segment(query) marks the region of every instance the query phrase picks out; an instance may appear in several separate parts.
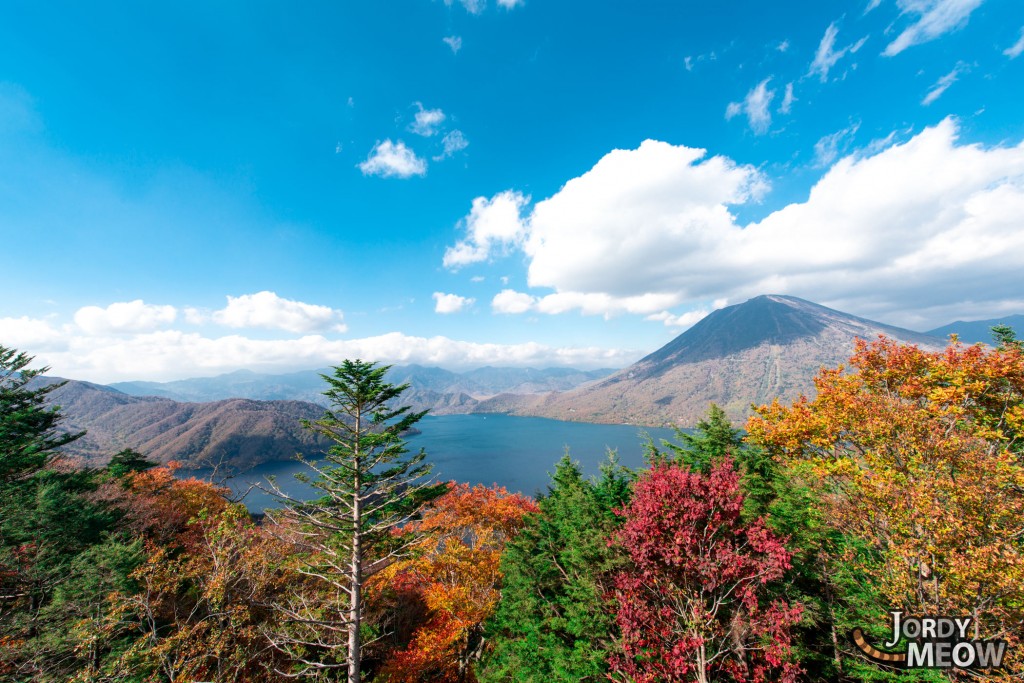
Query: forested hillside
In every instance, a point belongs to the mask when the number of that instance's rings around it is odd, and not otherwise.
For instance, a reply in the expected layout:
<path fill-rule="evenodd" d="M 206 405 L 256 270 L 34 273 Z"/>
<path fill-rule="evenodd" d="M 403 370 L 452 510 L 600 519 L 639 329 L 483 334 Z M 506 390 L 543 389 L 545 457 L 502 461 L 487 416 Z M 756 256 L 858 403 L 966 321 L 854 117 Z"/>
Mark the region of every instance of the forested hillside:
<path fill-rule="evenodd" d="M 907 681 L 1012 680 L 1024 675 L 1024 346 L 1004 329 L 995 347 L 953 345 L 935 352 L 885 339 L 858 343 L 845 371 L 827 367 L 816 376 L 816 397 L 762 404 L 741 434 L 713 404 L 693 432 L 647 446 L 647 467 L 633 471 L 609 457 L 599 477 L 587 480 L 569 454 L 556 464 L 548 492 L 537 500 L 500 489 L 431 481 L 429 453 L 409 451 L 402 437 L 423 415 L 402 405 L 403 387 L 388 383 L 383 366 L 347 360 L 326 379 L 329 412 L 303 424 L 333 446 L 319 462 L 308 462 L 308 479 L 322 497 L 305 502 L 280 498 L 281 508 L 257 520 L 210 482 L 175 478 L 173 464 L 160 466 L 135 451 L 121 451 L 105 467 L 75 468 L 63 455 L 79 436 L 61 431 L 62 414 L 46 402 L 59 385 L 35 382 L 30 356 L 0 346 L 0 681 L 218 682 L 351 681 Z M 907 670 L 907 638 L 888 648 L 891 609 L 909 616 L 941 615 L 971 618 L 969 638 L 1003 648 L 1001 665 Z"/>

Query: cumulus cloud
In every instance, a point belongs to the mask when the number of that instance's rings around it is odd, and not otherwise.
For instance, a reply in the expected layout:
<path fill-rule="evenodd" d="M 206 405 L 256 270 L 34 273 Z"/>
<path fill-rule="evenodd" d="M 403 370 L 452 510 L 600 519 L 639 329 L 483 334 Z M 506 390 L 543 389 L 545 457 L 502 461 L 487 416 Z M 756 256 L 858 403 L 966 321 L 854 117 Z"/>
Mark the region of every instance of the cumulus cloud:
<path fill-rule="evenodd" d="M 75 324 L 85 332 L 91 334 L 125 333 L 149 331 L 172 324 L 177 318 L 177 309 L 169 305 L 150 305 L 139 299 L 134 301 L 113 303 L 106 307 L 88 306 L 80 308 L 74 315 Z"/>
<path fill-rule="evenodd" d="M 63 331 L 54 326 L 47 320 L 30 318 L 25 315 L 17 318 L 11 317 L 0 318 L 0 345 L 32 353 L 47 350 L 61 349 L 66 347 L 68 336 Z"/>
<path fill-rule="evenodd" d="M 326 306 L 310 304 L 281 298 L 276 293 L 268 291 L 235 297 L 228 295 L 226 307 L 212 314 L 211 319 L 221 325 L 234 328 L 260 328 L 281 330 L 296 333 L 307 333 L 321 331 L 343 332 L 347 329 L 342 321 L 343 315 L 341 311 Z"/>
<path fill-rule="evenodd" d="M 685 328 L 690 327 L 701 320 L 713 311 L 725 307 L 729 301 L 723 298 L 715 300 L 711 306 L 701 306 L 692 310 L 676 315 L 668 311 L 664 311 L 646 316 L 646 320 L 659 321 L 668 327 Z"/>
<path fill-rule="evenodd" d="M 497 0 L 497 4 L 502 7 L 506 9 L 513 9 L 520 6 L 524 5 L 524 0 Z"/>
<path fill-rule="evenodd" d="M 453 54 L 457 54 L 462 47 L 462 37 L 453 35 L 445 37 L 441 40 L 451 49 Z"/>
<path fill-rule="evenodd" d="M 36 355 L 36 366 L 49 365 L 54 375 L 103 383 L 124 380 L 165 380 L 211 375 L 243 369 L 271 372 L 283 372 L 334 365 L 346 358 L 358 358 L 389 363 L 434 365 L 457 369 L 490 365 L 532 367 L 563 366 L 580 368 L 619 367 L 634 361 L 644 354 L 638 351 L 585 346 L 555 347 L 536 343 L 502 344 L 461 341 L 441 336 L 421 337 L 392 333 L 367 338 L 344 340 L 315 335 L 286 339 L 254 339 L 239 335 L 211 337 L 174 330 L 161 331 L 109 338 L 65 333 L 63 348 L 51 350 L 28 344 L 17 347 Z M 0 333 L 4 330 L 4 319 L 0 319 Z"/>
<path fill-rule="evenodd" d="M 476 299 L 448 293 L 434 292 L 433 297 L 435 301 L 435 312 L 441 314 L 450 314 L 460 312 L 474 303 Z"/>
<path fill-rule="evenodd" d="M 478 197 L 473 200 L 470 214 L 462 222 L 467 236 L 445 251 L 443 263 L 446 268 L 455 269 L 473 263 L 485 261 L 492 256 L 492 252 L 497 251 L 504 253 L 511 247 L 520 243 L 525 233 L 525 227 L 520 216 L 529 201 L 529 197 L 509 189 L 490 198 Z"/>
<path fill-rule="evenodd" d="M 434 161 L 440 161 L 450 157 L 469 146 L 469 141 L 460 130 L 452 130 L 445 135 L 442 140 L 443 152 L 439 155 L 434 157 Z"/>
<path fill-rule="evenodd" d="M 938 79 L 922 100 L 922 105 L 926 106 L 929 105 L 939 98 L 949 87 L 955 83 L 961 72 L 965 69 L 962 63 L 956 66 L 953 70 Z"/>
<path fill-rule="evenodd" d="M 536 300 L 533 296 L 510 289 L 505 289 L 493 297 L 492 302 L 492 310 L 497 313 L 514 314 L 524 313 L 532 309 L 536 305 Z"/>
<path fill-rule="evenodd" d="M 1003 54 L 1011 59 L 1014 59 L 1024 52 L 1024 28 L 1022 28 L 1018 40 L 1010 47 L 1003 51 Z"/>
<path fill-rule="evenodd" d="M 912 46 L 933 40 L 948 32 L 956 30 L 967 24 L 970 14 L 982 4 L 983 0 L 896 0 L 902 14 L 915 17 L 914 22 L 900 33 L 882 52 L 887 56 L 894 56 Z"/>
<path fill-rule="evenodd" d="M 768 77 L 750 90 L 742 103 L 736 102 L 728 103 L 725 116 L 728 121 L 741 113 L 745 113 L 751 128 L 756 134 L 762 134 L 768 131 L 771 121 L 770 105 L 775 95 L 775 91 L 767 87 L 772 77 Z"/>
<path fill-rule="evenodd" d="M 852 44 L 836 50 L 835 44 L 838 33 L 838 28 L 834 22 L 828 26 L 820 42 L 809 71 L 808 75 L 818 75 L 822 83 L 827 82 L 829 71 L 847 54 L 854 54 L 863 46 L 868 38 L 864 37 Z"/>
<path fill-rule="evenodd" d="M 415 103 L 415 105 L 418 109 L 414 116 L 414 122 L 409 126 L 409 130 L 414 133 L 425 137 L 434 136 L 447 118 L 442 109 L 425 109 L 420 101 Z"/>
<path fill-rule="evenodd" d="M 367 159 L 357 166 L 364 175 L 376 175 L 384 177 L 408 178 L 415 175 L 422 176 L 426 174 L 426 161 L 420 158 L 400 140 L 396 143 L 388 139 L 375 145 Z"/>
<path fill-rule="evenodd" d="M 1017 283 L 1024 268 L 1024 233 L 1019 228 L 1019 216 L 1024 214 L 1024 144 L 997 148 L 957 142 L 957 122 L 949 118 L 901 143 L 893 143 L 871 154 L 853 154 L 835 161 L 802 202 L 796 202 L 742 226 L 728 207 L 754 201 L 766 187 L 759 171 L 718 156 L 703 160 L 704 151 L 649 140 L 636 149 L 611 151 L 588 172 L 567 182 L 557 194 L 536 204 L 525 220 L 525 237 L 518 243 L 528 261 L 528 285 L 555 293 L 503 291 L 492 304 L 494 310 L 552 312 L 578 310 L 607 314 L 625 311 L 653 315 L 723 296 L 735 302 L 763 293 L 791 294 L 888 322 L 925 329 L 968 315 L 983 319 L 1024 305 Z"/>

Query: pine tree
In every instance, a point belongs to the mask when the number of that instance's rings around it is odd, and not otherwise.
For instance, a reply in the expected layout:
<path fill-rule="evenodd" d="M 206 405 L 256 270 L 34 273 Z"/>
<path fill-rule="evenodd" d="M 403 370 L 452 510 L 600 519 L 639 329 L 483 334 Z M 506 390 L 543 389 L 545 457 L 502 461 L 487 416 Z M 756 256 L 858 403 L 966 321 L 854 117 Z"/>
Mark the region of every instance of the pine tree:
<path fill-rule="evenodd" d="M 633 474 L 612 460 L 602 467 L 602 475 L 596 483 L 584 479 L 578 465 L 565 456 L 557 465 L 548 495 L 539 500 L 540 513 L 529 516 L 518 536 L 507 545 L 501 564 L 504 580 L 498 612 L 488 625 L 488 640 L 492 643 L 478 672 L 482 681 L 563 681 L 568 682 L 605 680 L 608 671 L 607 658 L 615 637 L 614 608 L 609 598 L 612 571 L 620 565 L 620 552 L 607 543 L 621 520 L 612 512 L 627 502 Z"/>
<path fill-rule="evenodd" d="M 322 589 L 326 599 L 313 603 L 298 594 L 295 600 L 279 606 L 292 630 L 274 635 L 275 644 L 303 665 L 298 674 L 310 675 L 346 668 L 348 683 L 361 681 L 363 590 L 366 580 L 402 552 L 391 532 L 412 519 L 421 506 L 447 488 L 425 480 L 431 469 L 424 461 L 425 451 L 410 455 L 401 435 L 419 421 L 427 412 L 410 412 L 409 407 L 393 407 L 409 384 L 393 385 L 383 379 L 389 367 L 368 362 L 346 360 L 329 375 L 321 375 L 329 387 L 324 393 L 332 406 L 319 421 L 303 421 L 304 426 L 334 443 L 319 462 L 302 459 L 314 474 L 300 478 L 322 494 L 317 500 L 302 502 L 285 495 L 275 484 L 272 489 L 286 505 L 283 514 L 268 511 L 268 518 L 285 528 L 298 530 L 302 546 L 308 550 L 296 572 Z"/>
<path fill-rule="evenodd" d="M 64 383 L 37 383 L 34 389 L 28 386 L 33 379 L 45 373 L 50 368 L 28 369 L 34 357 L 0 345 L 0 485 L 20 479 L 41 469 L 57 449 L 81 437 L 84 433 L 74 434 L 60 431 L 58 427 L 61 417 L 58 408 L 46 406 L 47 396 Z"/>

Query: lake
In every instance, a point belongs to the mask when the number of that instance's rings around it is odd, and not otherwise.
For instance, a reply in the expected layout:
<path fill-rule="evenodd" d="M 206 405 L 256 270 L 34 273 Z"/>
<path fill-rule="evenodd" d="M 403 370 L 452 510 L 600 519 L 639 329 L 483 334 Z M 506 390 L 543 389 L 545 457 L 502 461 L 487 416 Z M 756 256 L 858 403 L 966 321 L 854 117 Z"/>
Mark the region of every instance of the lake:
<path fill-rule="evenodd" d="M 511 491 L 532 495 L 545 491 L 556 463 L 567 449 L 573 459 L 579 461 L 586 475 L 596 475 L 608 449 L 617 450 L 621 464 L 631 467 L 643 466 L 643 434 L 647 433 L 656 440 L 673 438 L 672 429 L 565 422 L 550 419 L 496 415 L 425 416 L 416 426 L 422 433 L 408 437 L 411 452 L 423 447 L 427 453 L 427 461 L 434 464 L 433 474 L 439 481 L 452 480 L 471 484 L 500 485 Z M 296 498 L 309 497 L 312 491 L 294 479 L 293 475 L 306 468 L 299 462 L 274 462 L 261 465 L 226 482 L 236 493 L 247 489 L 252 482 L 262 482 L 266 476 L 275 476 L 279 485 Z M 252 490 L 244 500 L 250 510 L 259 511 L 275 505 L 273 498 L 258 490 Z M 200 470 L 179 474 L 202 476 L 209 474 Z"/>

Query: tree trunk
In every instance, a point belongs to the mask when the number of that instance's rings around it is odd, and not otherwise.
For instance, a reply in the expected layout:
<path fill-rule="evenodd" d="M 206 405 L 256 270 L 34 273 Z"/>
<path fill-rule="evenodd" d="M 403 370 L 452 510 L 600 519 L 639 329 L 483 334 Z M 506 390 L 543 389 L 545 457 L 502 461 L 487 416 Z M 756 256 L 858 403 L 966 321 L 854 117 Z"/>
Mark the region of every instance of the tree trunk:
<path fill-rule="evenodd" d="M 361 537 L 361 506 L 360 495 L 361 483 L 360 458 L 357 451 L 354 466 L 353 524 L 352 553 L 350 572 L 350 604 L 348 634 L 348 672 L 347 683 L 360 683 L 361 653 L 360 623 L 361 611 L 361 586 L 362 582 L 361 571 L 362 558 Z M 361 425 L 357 417 L 357 435 Z"/>

